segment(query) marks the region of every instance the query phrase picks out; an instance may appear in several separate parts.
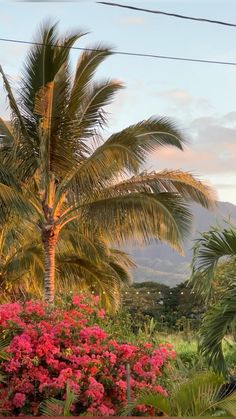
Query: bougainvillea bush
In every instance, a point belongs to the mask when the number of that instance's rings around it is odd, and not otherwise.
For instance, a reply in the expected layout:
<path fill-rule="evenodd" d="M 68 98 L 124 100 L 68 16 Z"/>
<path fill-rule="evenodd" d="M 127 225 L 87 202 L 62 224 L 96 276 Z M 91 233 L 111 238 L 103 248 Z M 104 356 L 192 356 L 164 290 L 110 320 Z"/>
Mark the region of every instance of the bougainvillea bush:
<path fill-rule="evenodd" d="M 17 303 L 7 304 L 0 306 L 0 335 L 10 338 L 10 343 L 7 350 L 8 358 L 0 361 L 0 370 L 5 376 L 5 382 L 0 384 L 0 411 L 12 415 L 40 415 L 40 403 L 52 397 L 62 401 L 65 397 L 67 385 L 78 395 L 71 412 L 74 415 L 88 414 L 95 415 L 116 415 L 127 403 L 127 364 L 130 364 L 130 377 L 131 397 L 135 397 L 140 390 L 148 389 L 157 391 L 162 394 L 166 394 L 166 390 L 159 384 L 165 368 L 174 357 L 175 353 L 169 345 L 161 345 L 157 348 L 150 343 L 136 345 L 126 342 L 122 343 L 115 340 L 101 328 L 102 321 L 106 322 L 106 315 L 99 306 L 96 296 L 89 300 L 84 296 L 75 296 L 69 301 L 53 308 L 41 302 L 28 301 L 23 304 Z M 146 408 L 141 406 L 137 409 L 144 414 Z"/>

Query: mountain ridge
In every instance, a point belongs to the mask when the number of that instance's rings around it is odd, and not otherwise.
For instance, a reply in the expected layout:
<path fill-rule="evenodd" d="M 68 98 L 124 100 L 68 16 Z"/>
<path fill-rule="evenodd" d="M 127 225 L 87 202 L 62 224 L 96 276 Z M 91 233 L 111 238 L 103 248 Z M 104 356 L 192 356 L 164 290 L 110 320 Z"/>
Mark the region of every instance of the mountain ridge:
<path fill-rule="evenodd" d="M 227 221 L 236 225 L 236 205 L 229 202 L 218 201 L 215 210 L 210 211 L 196 204 L 191 205 L 191 209 L 193 216 L 193 220 L 191 232 L 189 240 L 185 242 L 183 246 L 184 250 L 184 256 L 181 256 L 167 245 L 162 243 L 155 243 L 142 248 L 136 247 L 129 248 L 128 252 L 133 258 L 138 267 L 133 271 L 134 282 L 145 282 L 149 281 L 158 282 L 170 286 L 174 286 L 184 281 L 188 278 L 190 271 L 190 266 L 192 255 L 192 247 L 199 234 L 208 230 L 211 226 L 216 225 L 223 227 L 227 225 Z"/>

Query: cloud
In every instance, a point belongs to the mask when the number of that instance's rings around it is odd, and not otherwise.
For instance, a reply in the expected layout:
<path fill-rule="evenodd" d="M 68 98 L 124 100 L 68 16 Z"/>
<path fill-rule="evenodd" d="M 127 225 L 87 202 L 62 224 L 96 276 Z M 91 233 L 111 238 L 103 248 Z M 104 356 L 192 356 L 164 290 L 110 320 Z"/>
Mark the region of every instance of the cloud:
<path fill-rule="evenodd" d="M 186 120 L 186 116 L 191 117 L 195 114 L 200 111 L 210 112 L 214 109 L 206 97 L 196 97 L 192 95 L 185 89 L 179 88 L 175 89 L 161 90 L 153 94 L 157 95 L 166 102 L 167 108 L 167 113 L 179 114 L 183 114 Z"/>
<path fill-rule="evenodd" d="M 215 187 L 221 189 L 228 189 L 226 190 L 231 189 L 235 191 L 233 192 L 236 192 L 235 189 L 235 185 L 229 184 L 215 184 Z"/>
<path fill-rule="evenodd" d="M 171 90 L 167 90 L 158 92 L 158 95 L 165 99 L 166 100 L 173 102 L 178 105 L 186 106 L 190 105 L 193 101 L 193 99 L 191 95 L 185 90 L 181 89 L 173 89 Z"/>
<path fill-rule="evenodd" d="M 119 21 L 120 24 L 125 26 L 136 25 L 141 25 L 145 24 L 145 19 L 141 17 L 123 17 L 125 18 L 121 18 Z"/>
<path fill-rule="evenodd" d="M 228 127 L 229 123 L 236 122 L 236 112 L 232 112 L 227 114 L 216 117 L 211 116 L 198 118 L 191 121 L 184 133 L 189 141 L 189 143 L 185 148 L 184 152 L 170 147 L 165 149 L 160 149 L 154 152 L 150 161 L 151 169 L 157 170 L 170 169 L 179 169 L 188 171 L 215 186 L 219 193 L 220 198 L 229 201 L 236 201 L 236 173 L 235 169 L 236 159 L 236 128 Z"/>

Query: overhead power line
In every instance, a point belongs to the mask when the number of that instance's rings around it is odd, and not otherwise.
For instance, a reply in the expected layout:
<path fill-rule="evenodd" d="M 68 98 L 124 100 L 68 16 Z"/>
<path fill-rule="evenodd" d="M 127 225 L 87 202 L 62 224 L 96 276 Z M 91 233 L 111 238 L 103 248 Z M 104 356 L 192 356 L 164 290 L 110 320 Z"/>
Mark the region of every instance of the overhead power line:
<path fill-rule="evenodd" d="M 179 61 L 192 62 L 210 64 L 215 64 L 229 66 L 236 66 L 236 62 L 230 61 L 225 61 L 209 60 L 192 58 L 172 56 L 159 55 L 155 54 L 144 53 L 120 51 L 113 50 L 112 53 L 116 55 L 130 56 L 148 58 L 154 59 L 169 60 Z M 52 45 L 43 43 L 21 40 L 5 38 L 0 38 L 0 42 L 5 42 L 22 44 L 40 46 L 52 46 Z M 68 47 L 61 45 L 53 45 L 59 48 L 63 48 L 68 49 L 84 51 L 98 51 L 92 48 L 74 47 Z"/>
<path fill-rule="evenodd" d="M 228 22 L 204 18 L 200 18 L 196 17 L 183 15 L 179 14 L 166 12 L 157 10 L 153 10 L 142 8 L 137 7 L 135 6 L 125 5 L 118 3 L 109 2 L 103 1 L 97 1 L 97 3 L 102 4 L 107 6 L 111 6 L 129 9 L 132 10 L 145 12 L 149 13 L 162 15 L 183 19 L 196 21 L 200 22 L 207 23 L 222 25 L 232 27 L 236 27 L 236 24 Z"/>

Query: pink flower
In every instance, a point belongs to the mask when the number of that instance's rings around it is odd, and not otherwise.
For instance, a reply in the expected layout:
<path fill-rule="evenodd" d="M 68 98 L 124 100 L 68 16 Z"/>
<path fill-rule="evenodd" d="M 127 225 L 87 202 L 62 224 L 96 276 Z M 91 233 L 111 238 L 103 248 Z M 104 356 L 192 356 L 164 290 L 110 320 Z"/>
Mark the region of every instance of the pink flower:
<path fill-rule="evenodd" d="M 102 319 L 105 317 L 105 310 L 104 309 L 100 309 L 99 311 L 98 309 L 97 316 Z"/>
<path fill-rule="evenodd" d="M 89 380 L 89 385 L 87 390 L 84 392 L 85 396 L 93 401 L 97 401 L 95 402 L 98 403 L 103 399 L 104 393 L 104 388 L 102 384 L 92 377 L 89 377 L 88 382 Z"/>
<path fill-rule="evenodd" d="M 98 412 L 101 413 L 102 416 L 111 416 L 115 414 L 115 410 L 110 408 L 104 404 L 101 404 L 98 409 Z"/>
<path fill-rule="evenodd" d="M 122 380 L 118 380 L 117 382 L 116 380 L 116 384 L 120 389 L 125 390 L 126 390 L 127 386 L 127 383 L 126 382 Z"/>
<path fill-rule="evenodd" d="M 153 390 L 165 396 L 168 396 L 168 394 L 166 390 L 164 389 L 163 388 L 161 385 L 156 385 L 158 386 L 155 386 Z"/>
<path fill-rule="evenodd" d="M 31 340 L 30 336 L 26 333 L 22 333 L 21 335 L 17 336 L 14 337 L 10 345 L 10 352 L 20 354 L 30 354 L 32 351 L 32 347 Z"/>
<path fill-rule="evenodd" d="M 42 308 L 42 303 L 37 302 L 27 301 L 25 304 L 24 310 L 26 314 L 37 314 L 39 316 L 43 316 L 45 313 L 43 306 Z"/>
<path fill-rule="evenodd" d="M 8 411 L 10 415 L 14 415 L 17 407 L 17 415 L 29 414 L 38 416 L 40 400 L 50 397 L 65 399 L 67 384 L 79 397 L 72 407 L 73 415 L 86 414 L 93 414 L 99 416 L 116 415 L 127 402 L 126 389 L 126 364 L 128 360 L 130 367 L 130 379 L 132 395 L 135 398 L 140 390 L 156 391 L 167 396 L 166 390 L 159 384 L 159 377 L 168 372 L 169 361 L 176 356 L 172 346 L 167 344 L 159 345 L 154 348 L 150 343 L 142 344 L 121 343 L 115 340 L 112 333 L 108 333 L 99 326 L 101 318 L 105 318 L 105 323 L 109 322 L 103 309 L 94 306 L 99 298 L 79 295 L 72 298 L 71 302 L 56 306 L 52 309 L 45 310 L 46 305 L 32 301 L 28 301 L 24 304 L 13 303 L 0 306 L 0 331 L 12 336 L 8 350 L 9 358 L 1 362 L 1 368 L 8 379 L 0 387 L 0 408 Z M 156 413 L 148 408 L 146 412 L 142 406 L 136 411 L 147 414 Z"/>
<path fill-rule="evenodd" d="M 72 301 L 73 305 L 77 305 L 79 306 L 83 299 L 83 297 L 81 296 L 75 295 L 77 296 L 73 296 L 72 299 Z"/>
<path fill-rule="evenodd" d="M 25 394 L 21 393 L 16 393 L 14 397 L 12 402 L 15 407 L 19 408 L 24 406 L 26 399 L 26 398 Z"/>
<path fill-rule="evenodd" d="M 105 332 L 97 326 L 92 326 L 90 327 L 84 327 L 79 333 L 80 338 L 83 339 L 87 340 L 91 338 L 91 337 L 97 339 L 102 340 L 107 338 L 107 336 L 106 332 Z"/>
<path fill-rule="evenodd" d="M 140 412 L 146 413 L 148 410 L 147 406 L 142 404 L 138 405 L 134 408 Z"/>

